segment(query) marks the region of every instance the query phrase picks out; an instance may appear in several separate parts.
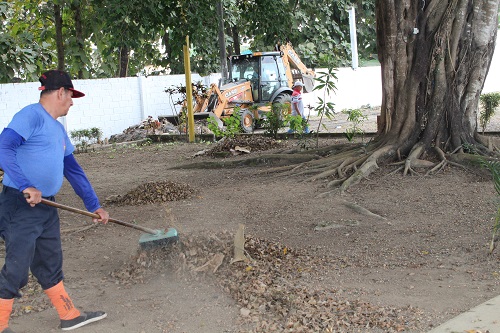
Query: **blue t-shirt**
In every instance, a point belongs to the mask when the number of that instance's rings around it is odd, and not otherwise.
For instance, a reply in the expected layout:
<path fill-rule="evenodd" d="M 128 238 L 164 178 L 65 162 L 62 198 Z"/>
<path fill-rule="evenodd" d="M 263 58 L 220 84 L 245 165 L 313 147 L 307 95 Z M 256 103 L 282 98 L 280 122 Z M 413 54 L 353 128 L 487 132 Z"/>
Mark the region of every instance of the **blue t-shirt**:
<path fill-rule="evenodd" d="M 63 181 L 64 157 L 73 153 L 74 148 L 62 124 L 51 116 L 43 107 L 39 102 L 25 107 L 14 116 L 11 122 L 7 127 L 13 130 L 23 137 L 24 141 L 22 145 L 18 147 L 16 156 L 18 164 L 27 178 L 37 189 L 41 191 L 43 196 L 53 196 L 58 192 L 62 185 Z M 4 185 L 17 188 L 13 181 L 5 173 L 3 181 Z"/>

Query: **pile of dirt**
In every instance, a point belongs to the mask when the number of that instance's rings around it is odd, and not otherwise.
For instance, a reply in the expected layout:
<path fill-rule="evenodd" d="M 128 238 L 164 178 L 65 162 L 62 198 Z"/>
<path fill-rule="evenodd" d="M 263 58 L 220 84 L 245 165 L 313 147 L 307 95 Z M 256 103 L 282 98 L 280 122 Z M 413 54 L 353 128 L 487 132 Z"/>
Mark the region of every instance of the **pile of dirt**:
<path fill-rule="evenodd" d="M 148 272 L 166 269 L 187 280 L 211 281 L 232 296 L 240 306 L 240 313 L 243 323 L 255 327 L 251 332 L 334 332 L 340 329 L 348 331 L 399 332 L 411 329 L 419 329 L 424 326 L 422 312 L 418 309 L 411 307 L 398 308 L 377 306 L 353 297 L 349 297 L 341 290 L 314 288 L 311 281 L 320 280 L 321 267 L 335 265 L 332 259 L 311 255 L 303 251 L 299 252 L 282 244 L 247 236 L 245 249 L 248 260 L 235 262 L 231 261 L 234 249 L 233 236 L 226 232 L 208 237 L 184 237 L 182 242 L 171 247 L 158 249 L 148 252 L 141 252 L 128 264 L 119 271 L 110 274 L 116 284 L 129 284 L 142 283 L 147 280 Z"/>
<path fill-rule="evenodd" d="M 176 201 L 190 198 L 196 191 L 189 184 L 178 183 L 166 180 L 166 181 L 149 182 L 141 185 L 125 194 L 126 195 L 115 195 L 105 198 L 104 205 L 109 206 L 113 205 L 117 206 L 134 205 L 140 205 L 166 202 L 171 201 Z"/>
<path fill-rule="evenodd" d="M 246 153 L 258 151 L 263 151 L 283 147 L 284 143 L 269 137 L 249 135 L 244 136 L 226 137 L 217 142 L 213 147 L 205 152 L 206 155 L 216 157 L 224 157 L 232 154 L 236 155 L 240 153 Z"/>

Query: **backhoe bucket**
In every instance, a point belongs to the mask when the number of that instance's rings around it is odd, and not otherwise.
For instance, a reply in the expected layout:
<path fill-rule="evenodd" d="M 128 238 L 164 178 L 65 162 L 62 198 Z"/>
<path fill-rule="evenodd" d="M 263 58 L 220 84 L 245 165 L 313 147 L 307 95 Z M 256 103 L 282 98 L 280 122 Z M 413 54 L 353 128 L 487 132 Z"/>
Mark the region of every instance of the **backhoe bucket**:
<path fill-rule="evenodd" d="M 219 128 L 223 128 L 223 124 L 221 120 L 212 112 L 198 112 L 193 114 L 194 120 L 201 120 L 206 119 L 210 117 L 216 120 L 219 127 Z M 166 120 L 175 126 L 177 126 L 181 123 L 180 118 L 178 115 L 169 115 L 167 116 L 159 116 L 158 119 L 161 123 L 161 121 Z"/>
<path fill-rule="evenodd" d="M 304 85 L 304 93 L 309 93 L 313 91 L 314 87 L 314 78 L 312 75 L 304 74 L 303 73 L 302 77 Z"/>

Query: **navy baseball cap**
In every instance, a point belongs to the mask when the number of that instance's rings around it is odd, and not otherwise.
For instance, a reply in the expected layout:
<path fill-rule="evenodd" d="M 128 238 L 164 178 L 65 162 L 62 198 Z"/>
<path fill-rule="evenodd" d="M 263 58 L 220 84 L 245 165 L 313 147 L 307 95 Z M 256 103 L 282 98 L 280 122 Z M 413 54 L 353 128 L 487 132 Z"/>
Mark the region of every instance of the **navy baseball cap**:
<path fill-rule="evenodd" d="M 70 78 L 69 74 L 63 71 L 57 70 L 50 70 L 44 73 L 43 73 L 39 80 L 41 82 L 42 86 L 37 89 L 40 90 L 56 90 L 62 87 L 72 91 L 73 93 L 72 98 L 79 98 L 85 96 L 85 94 L 75 89 Z"/>

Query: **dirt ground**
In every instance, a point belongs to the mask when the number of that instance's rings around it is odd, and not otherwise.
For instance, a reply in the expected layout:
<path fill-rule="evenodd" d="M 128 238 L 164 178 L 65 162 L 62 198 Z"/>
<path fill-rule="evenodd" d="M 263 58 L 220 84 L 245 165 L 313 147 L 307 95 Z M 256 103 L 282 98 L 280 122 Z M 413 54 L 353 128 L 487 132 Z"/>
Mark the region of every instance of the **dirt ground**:
<path fill-rule="evenodd" d="M 63 244 L 65 255 L 65 283 L 76 305 L 83 310 L 105 310 L 109 316 L 105 319 L 78 330 L 83 333 L 129 332 L 133 333 L 314 332 L 425 332 L 452 317 L 499 294 L 500 278 L 500 250 L 488 256 L 488 248 L 497 205 L 496 195 L 490 178 L 450 166 L 434 176 L 404 176 L 390 166 L 382 168 L 343 195 L 319 196 L 325 189 L 325 182 L 305 182 L 306 177 L 268 172 L 274 165 L 241 166 L 221 169 L 182 167 L 193 163 L 223 161 L 206 155 L 195 156 L 197 152 L 214 147 L 209 143 L 165 143 L 145 146 L 129 145 L 112 146 L 76 155 L 102 201 L 127 194 L 132 195 L 144 184 L 178 184 L 177 194 L 187 194 L 183 200 L 173 192 L 168 201 L 137 204 L 132 200 L 123 205 L 111 204 L 105 205 L 112 217 L 156 229 L 174 227 L 178 230 L 181 243 L 147 252 L 140 251 L 138 241 L 142 232 L 115 224 L 93 226 L 89 218 L 61 210 Z M 17 332 L 59 332 L 57 314 L 32 279 L 15 305 L 15 317 L 11 319 L 11 328 Z M 231 263 L 234 236 L 240 224 L 245 224 L 247 262 Z M 83 209 L 81 202 L 66 182 L 57 199 L 61 203 Z M 228 157 L 224 161 L 244 160 L 265 152 L 253 152 L 244 156 Z M 321 145 L 333 144 L 340 139 L 323 139 Z M 370 215 L 352 207 L 363 207 L 374 214 Z M 289 149 L 299 142 L 292 140 L 285 143 Z M 160 198 L 166 190 L 157 190 Z"/>

